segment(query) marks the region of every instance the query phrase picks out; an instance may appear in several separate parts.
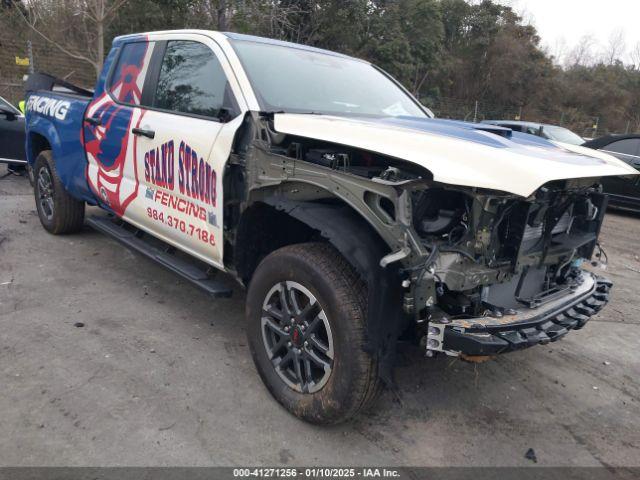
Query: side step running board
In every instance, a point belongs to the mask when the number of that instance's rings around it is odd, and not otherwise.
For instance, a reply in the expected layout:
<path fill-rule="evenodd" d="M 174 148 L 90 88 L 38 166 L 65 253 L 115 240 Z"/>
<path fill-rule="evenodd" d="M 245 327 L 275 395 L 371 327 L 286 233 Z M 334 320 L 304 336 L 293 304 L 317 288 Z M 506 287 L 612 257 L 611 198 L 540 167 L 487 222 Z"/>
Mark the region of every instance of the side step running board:
<path fill-rule="evenodd" d="M 113 217 L 95 215 L 86 218 L 85 222 L 94 229 L 115 239 L 131 249 L 158 263 L 199 287 L 216 298 L 230 298 L 233 290 L 218 280 L 212 278 L 207 271 L 195 264 L 178 257 L 173 253 L 176 249 L 166 244 L 165 250 L 156 246 L 145 240 L 143 232 L 126 228 L 128 224 L 123 221 L 116 221 Z M 153 240 L 160 242 L 157 238 Z"/>

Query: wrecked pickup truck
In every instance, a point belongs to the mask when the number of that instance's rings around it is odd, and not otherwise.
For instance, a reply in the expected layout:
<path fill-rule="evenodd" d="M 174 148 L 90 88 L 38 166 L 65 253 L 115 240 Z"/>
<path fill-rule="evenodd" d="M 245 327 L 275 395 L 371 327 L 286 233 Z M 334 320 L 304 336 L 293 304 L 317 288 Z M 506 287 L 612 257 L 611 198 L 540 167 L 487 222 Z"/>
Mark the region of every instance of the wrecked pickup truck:
<path fill-rule="evenodd" d="M 247 289 L 246 312 L 248 341 L 258 372 L 272 395 L 293 414 L 313 423 L 335 423 L 348 419 L 369 404 L 382 384 L 391 384 L 396 341 L 407 338 L 423 346 L 426 357 L 445 355 L 474 360 L 558 340 L 570 330 L 580 328 L 607 303 L 611 282 L 580 267 L 599 251 L 597 241 L 606 206 L 599 180 L 602 176 L 634 174 L 634 170 L 612 157 L 578 147 L 571 149 L 496 126 L 437 120 L 393 78 L 367 62 L 315 48 L 229 33 L 202 31 L 173 31 L 116 37 L 93 93 L 35 74 L 28 81 L 27 120 L 27 153 L 34 174 L 37 211 L 44 228 L 54 234 L 76 232 L 86 223 L 156 261 L 215 296 L 228 296 L 232 292 L 213 272 L 226 271 Z M 99 206 L 108 213 L 85 217 L 85 204 Z"/>

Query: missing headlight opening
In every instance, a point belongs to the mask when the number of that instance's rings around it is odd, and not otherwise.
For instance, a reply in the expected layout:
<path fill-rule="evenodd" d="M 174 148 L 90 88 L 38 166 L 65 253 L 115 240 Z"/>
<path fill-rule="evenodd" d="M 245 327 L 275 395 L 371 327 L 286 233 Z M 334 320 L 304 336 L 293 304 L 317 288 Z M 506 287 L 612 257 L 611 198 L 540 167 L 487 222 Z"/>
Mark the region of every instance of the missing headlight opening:
<path fill-rule="evenodd" d="M 414 224 L 423 242 L 439 252 L 432 265 L 418 273 L 423 276 L 412 280 L 419 285 L 435 284 L 430 288 L 436 292 L 436 302 L 416 309 L 419 325 L 431 325 L 446 317 L 452 325 L 450 330 L 458 335 L 455 339 L 444 340 L 440 345 L 425 344 L 427 349 L 457 355 L 456 346 L 468 354 L 468 349 L 461 348 L 460 335 L 474 329 L 486 337 L 475 336 L 475 340 L 482 340 L 474 354 L 497 353 L 535 343 L 545 343 L 552 340 L 559 324 L 563 335 L 567 329 L 552 315 L 532 317 L 531 311 L 547 305 L 553 314 L 563 311 L 562 304 L 587 297 L 599 289 L 609 291 L 581 269 L 581 264 L 593 256 L 603 215 L 605 199 L 598 186 L 588 181 L 566 181 L 545 185 L 529 198 L 525 199 L 488 192 L 446 190 L 440 193 L 428 189 L 421 193 L 414 214 Z M 568 313 L 592 314 L 598 310 L 579 306 Z M 541 326 L 555 329 L 550 336 Z M 589 316 L 577 318 L 581 323 Z M 511 329 L 501 328 L 508 323 Z"/>

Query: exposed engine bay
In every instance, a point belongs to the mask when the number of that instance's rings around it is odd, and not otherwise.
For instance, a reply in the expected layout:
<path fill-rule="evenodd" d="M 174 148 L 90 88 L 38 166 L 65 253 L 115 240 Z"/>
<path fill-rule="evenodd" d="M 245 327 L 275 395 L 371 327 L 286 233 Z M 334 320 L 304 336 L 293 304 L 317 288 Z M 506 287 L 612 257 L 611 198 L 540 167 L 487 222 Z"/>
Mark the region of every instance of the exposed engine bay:
<path fill-rule="evenodd" d="M 440 189 L 428 189 L 415 195 L 414 226 L 430 252 L 436 252 L 425 267 L 435 277 L 437 304 L 444 313 L 453 317 L 496 315 L 521 307 L 536 307 L 569 291 L 580 282 L 581 262 L 592 257 L 595 248 L 604 210 L 605 198 L 597 186 L 585 182 L 563 183 L 543 187 L 531 198 L 526 200 L 480 193 Z"/>
<path fill-rule="evenodd" d="M 598 246 L 597 240 L 606 207 L 606 198 L 596 178 L 588 178 L 553 181 L 544 185 L 527 198 L 511 193 L 435 182 L 428 171 L 415 164 L 373 152 L 275 132 L 269 120 L 264 119 L 254 154 L 260 162 L 259 172 L 253 180 L 257 188 L 268 186 L 271 195 L 330 205 L 346 203 L 363 215 L 391 249 L 380 261 L 382 268 L 397 267 L 402 287 L 404 315 L 410 317 L 429 354 L 444 352 L 450 355 L 464 354 L 464 348 L 454 349 L 445 345 L 442 326 L 460 332 L 472 326 L 481 330 L 488 324 L 517 324 L 531 318 L 530 312 L 543 312 L 561 302 L 606 289 L 580 267 L 590 261 Z M 481 349 L 473 354 L 496 353 Z"/>

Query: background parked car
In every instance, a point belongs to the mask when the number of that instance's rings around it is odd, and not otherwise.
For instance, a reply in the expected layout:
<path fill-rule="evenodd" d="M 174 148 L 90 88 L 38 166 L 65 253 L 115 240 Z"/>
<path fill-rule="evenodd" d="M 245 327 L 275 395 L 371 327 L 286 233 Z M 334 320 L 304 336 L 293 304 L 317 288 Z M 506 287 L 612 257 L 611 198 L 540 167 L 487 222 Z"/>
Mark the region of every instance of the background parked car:
<path fill-rule="evenodd" d="M 4 98 L 0 97 L 0 163 L 5 163 L 9 164 L 11 170 L 20 170 L 25 168 L 27 163 L 25 152 L 25 118 L 18 108 L 15 107 L 8 102 Z"/>
<path fill-rule="evenodd" d="M 486 120 L 481 123 L 491 124 L 508 128 L 514 131 L 525 133 L 538 136 L 554 141 L 576 145 L 583 145 L 584 139 L 570 130 L 566 128 L 554 125 L 536 123 L 532 122 L 501 120 Z"/>
<path fill-rule="evenodd" d="M 623 161 L 638 170 L 640 170 L 640 135 L 636 134 L 630 134 L 626 135 L 609 135 L 601 137 L 585 143 L 583 146 L 603 151 L 612 155 Z M 638 176 L 624 176 L 622 177 L 611 177 L 603 178 L 602 182 L 604 190 L 609 196 L 609 204 L 614 207 L 640 211 L 640 184 Z"/>

